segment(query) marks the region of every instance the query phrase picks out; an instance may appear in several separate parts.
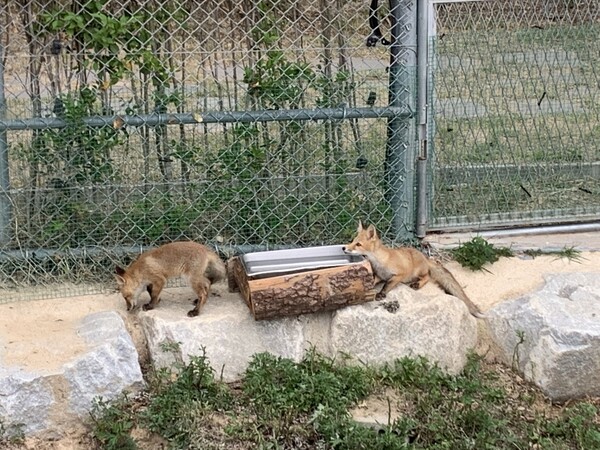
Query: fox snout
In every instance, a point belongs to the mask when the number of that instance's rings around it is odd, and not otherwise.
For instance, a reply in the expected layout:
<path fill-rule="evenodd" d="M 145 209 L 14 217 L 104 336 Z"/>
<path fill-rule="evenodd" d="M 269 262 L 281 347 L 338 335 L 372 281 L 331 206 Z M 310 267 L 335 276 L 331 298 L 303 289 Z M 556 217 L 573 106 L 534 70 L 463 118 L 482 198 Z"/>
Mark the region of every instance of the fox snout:
<path fill-rule="evenodd" d="M 124 293 L 121 289 L 121 294 L 126 304 L 126 309 L 127 311 L 131 311 L 134 309 L 135 305 L 134 301 L 133 300 L 133 296 L 126 293 Z"/>
<path fill-rule="evenodd" d="M 342 247 L 342 251 L 347 254 L 360 254 L 360 252 L 356 249 L 356 245 L 347 245 L 349 246 L 344 246 Z"/>

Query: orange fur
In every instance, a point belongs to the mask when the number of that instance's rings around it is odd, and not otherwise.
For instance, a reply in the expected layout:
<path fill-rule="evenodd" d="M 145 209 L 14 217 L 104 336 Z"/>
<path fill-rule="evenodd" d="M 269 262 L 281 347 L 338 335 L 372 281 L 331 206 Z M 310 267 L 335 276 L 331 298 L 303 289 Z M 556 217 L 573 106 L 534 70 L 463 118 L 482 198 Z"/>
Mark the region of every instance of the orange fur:
<path fill-rule="evenodd" d="M 115 275 L 120 291 L 126 302 L 128 311 L 135 308 L 137 297 L 146 288 L 152 300 L 142 308 L 148 310 L 155 308 L 160 301 L 160 294 L 168 279 L 181 276 L 185 276 L 198 296 L 196 307 L 188 312 L 188 317 L 198 316 L 199 311 L 206 302 L 212 284 L 225 278 L 226 274 L 225 266 L 216 253 L 205 246 L 191 241 L 183 241 L 166 244 L 143 253 L 126 269 L 116 266 Z"/>
<path fill-rule="evenodd" d="M 379 237 L 373 224 L 365 229 L 359 221 L 356 238 L 342 249 L 346 252 L 352 254 L 359 254 L 364 256 L 369 260 L 376 278 L 376 282 L 381 281 L 386 282 L 377 297 L 382 299 L 390 291 L 400 283 L 408 284 L 415 289 L 419 289 L 431 279 L 439 285 L 445 292 L 458 298 L 464 302 L 473 316 L 481 318 L 485 317 L 468 297 L 460 285 L 451 273 L 442 266 L 431 260 L 418 250 L 409 247 L 393 248 L 385 246 Z"/>

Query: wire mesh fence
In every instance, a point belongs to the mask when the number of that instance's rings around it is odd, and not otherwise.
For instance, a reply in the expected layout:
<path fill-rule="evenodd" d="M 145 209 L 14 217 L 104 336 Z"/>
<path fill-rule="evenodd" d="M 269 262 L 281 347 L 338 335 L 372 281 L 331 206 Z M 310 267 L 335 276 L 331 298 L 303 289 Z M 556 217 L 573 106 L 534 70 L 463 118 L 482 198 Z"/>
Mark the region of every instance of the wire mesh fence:
<path fill-rule="evenodd" d="M 386 240 L 398 240 L 415 234 L 418 199 L 428 198 L 431 229 L 596 220 L 600 217 L 600 68 L 600 6 L 593 0 L 497 0 L 460 2 L 436 0 L 241 0 L 6 0 L 0 8 L 0 302 L 107 291 L 111 289 L 114 264 L 126 264 L 143 249 L 174 240 L 193 239 L 216 247 L 223 255 L 257 249 L 343 243 L 353 235 L 358 218 L 376 223 Z M 415 184 L 425 148 L 429 149 L 429 183 Z M 426 51 L 426 105 L 419 102 L 424 91 L 416 58 Z M 427 48 L 417 48 L 417 30 L 428 30 Z M 417 123 L 425 109 L 429 117 L 425 136 Z M 417 7 L 430 14 L 420 22 Z M 429 137 L 429 147 L 418 139 Z"/>
<path fill-rule="evenodd" d="M 193 239 L 216 247 L 224 253 L 248 249 L 343 243 L 355 229 L 358 217 L 378 223 L 384 233 L 389 232 L 393 215 L 384 165 L 390 162 L 387 121 L 395 117 L 408 130 L 412 114 L 407 104 L 388 102 L 390 48 L 364 45 L 369 33 L 369 4 L 363 1 L 331 0 L 192 1 L 186 0 L 10 0 L 0 4 L 1 36 L 0 117 L 5 141 L 0 156 L 5 170 L 1 185 L 0 301 L 103 291 L 111 288 L 114 263 L 125 264 L 147 247 L 174 240 Z M 390 12 L 387 2 L 377 14 L 383 18 Z M 412 96 L 415 87 L 404 84 L 401 88 Z M 389 40 L 389 20 L 381 28 Z"/>
<path fill-rule="evenodd" d="M 600 3 L 592 0 L 498 0 L 479 2 L 439 2 L 435 4 L 435 29 L 430 60 L 433 66 L 433 114 L 435 119 L 434 154 L 434 189 L 431 224 L 433 228 L 500 226 L 600 220 Z"/>

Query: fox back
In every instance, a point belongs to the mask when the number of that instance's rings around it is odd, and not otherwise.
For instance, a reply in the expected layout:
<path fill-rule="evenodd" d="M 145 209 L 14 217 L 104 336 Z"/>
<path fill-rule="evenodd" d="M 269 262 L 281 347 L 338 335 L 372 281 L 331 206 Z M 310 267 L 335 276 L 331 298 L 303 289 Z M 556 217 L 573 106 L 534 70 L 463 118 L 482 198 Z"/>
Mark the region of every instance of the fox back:
<path fill-rule="evenodd" d="M 143 253 L 126 269 L 116 267 L 116 277 L 119 288 L 127 304 L 127 309 L 130 310 L 135 307 L 137 296 L 148 286 L 163 286 L 168 279 L 183 276 L 193 285 L 203 278 L 207 278 L 211 284 L 226 278 L 226 270 L 225 266 L 216 253 L 203 245 L 191 241 L 169 243 Z"/>

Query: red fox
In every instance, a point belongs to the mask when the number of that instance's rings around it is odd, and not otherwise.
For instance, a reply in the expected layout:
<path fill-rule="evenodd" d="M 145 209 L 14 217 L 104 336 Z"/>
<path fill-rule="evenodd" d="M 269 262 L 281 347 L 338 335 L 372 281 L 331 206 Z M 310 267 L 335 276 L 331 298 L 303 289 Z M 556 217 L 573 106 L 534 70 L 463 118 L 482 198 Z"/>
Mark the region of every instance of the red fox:
<path fill-rule="evenodd" d="M 211 284 L 223 280 L 226 276 L 226 269 L 224 264 L 215 252 L 203 245 L 189 241 L 169 243 L 145 252 L 138 257 L 126 270 L 118 266 L 115 268 L 117 282 L 121 293 L 126 301 L 128 311 L 135 308 L 138 295 L 146 288 L 152 300 L 143 306 L 143 310 L 150 310 L 156 307 L 160 300 L 159 296 L 165 284 L 169 278 L 183 276 L 187 278 L 191 286 L 198 296 L 195 308 L 186 313 L 190 317 L 198 316 L 200 310 L 205 303 L 209 294 Z"/>
<path fill-rule="evenodd" d="M 467 296 L 458 282 L 449 271 L 437 263 L 429 259 L 422 253 L 416 249 L 407 247 L 399 248 L 392 248 L 386 247 L 378 236 L 375 226 L 371 225 L 365 230 L 359 221 L 356 237 L 351 243 L 343 247 L 343 251 L 350 254 L 357 254 L 365 256 L 370 262 L 377 281 L 385 281 L 384 288 L 376 295 L 379 299 L 384 298 L 388 292 L 401 283 L 405 283 L 416 289 L 423 287 L 431 278 L 447 293 L 457 297 L 464 302 L 473 316 L 480 318 L 485 317 Z"/>

